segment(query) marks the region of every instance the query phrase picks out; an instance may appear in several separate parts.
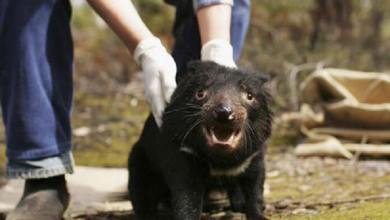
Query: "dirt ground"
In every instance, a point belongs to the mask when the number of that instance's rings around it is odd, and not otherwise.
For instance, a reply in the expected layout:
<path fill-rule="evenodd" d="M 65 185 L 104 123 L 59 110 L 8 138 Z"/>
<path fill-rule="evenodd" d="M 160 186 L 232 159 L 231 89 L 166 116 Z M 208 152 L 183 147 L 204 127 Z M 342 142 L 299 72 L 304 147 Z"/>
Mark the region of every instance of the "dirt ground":
<path fill-rule="evenodd" d="M 390 219 L 390 163 L 385 160 L 376 160 L 362 159 L 358 161 L 351 161 L 343 159 L 323 158 L 296 158 L 289 150 L 288 152 L 269 155 L 267 161 L 268 168 L 267 175 L 267 183 L 270 187 L 271 193 L 265 198 L 266 202 L 266 215 L 271 219 L 279 220 L 286 219 L 298 220 L 309 219 L 318 220 L 322 219 L 347 220 L 385 220 Z M 136 219 L 130 212 L 122 213 L 102 213 L 94 215 L 80 216 L 73 218 L 79 220 L 109 220 Z M 204 214 L 203 219 L 245 219 L 242 214 L 225 212 L 226 213 Z M 168 214 L 162 214 L 161 219 L 172 219 Z"/>

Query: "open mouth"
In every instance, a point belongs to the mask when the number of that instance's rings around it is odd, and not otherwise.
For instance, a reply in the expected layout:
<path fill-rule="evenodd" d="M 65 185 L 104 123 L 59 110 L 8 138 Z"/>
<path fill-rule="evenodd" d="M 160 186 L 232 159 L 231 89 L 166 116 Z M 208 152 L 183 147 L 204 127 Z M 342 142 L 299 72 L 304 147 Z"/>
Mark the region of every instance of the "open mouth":
<path fill-rule="evenodd" d="M 222 146 L 230 148 L 235 148 L 238 144 L 238 143 L 241 138 L 242 134 L 241 129 L 236 129 L 224 126 L 212 126 L 214 127 L 204 128 L 204 132 L 209 145 L 212 146 Z"/>

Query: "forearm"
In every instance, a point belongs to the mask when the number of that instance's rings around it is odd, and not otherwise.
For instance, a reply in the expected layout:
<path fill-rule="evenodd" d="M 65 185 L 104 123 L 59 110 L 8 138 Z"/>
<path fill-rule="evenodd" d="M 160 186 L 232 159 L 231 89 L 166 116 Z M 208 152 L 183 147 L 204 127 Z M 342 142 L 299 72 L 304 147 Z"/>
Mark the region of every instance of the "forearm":
<path fill-rule="evenodd" d="M 230 42 L 230 28 L 231 22 L 232 6 L 228 4 L 216 4 L 201 8 L 197 12 L 197 18 L 199 23 L 199 27 L 201 38 L 202 46 L 211 40 L 216 39 L 221 39 Z"/>
<path fill-rule="evenodd" d="M 228 4 L 222 4 L 222 0 L 213 0 L 219 2 L 218 4 L 210 5 L 205 6 L 200 8 L 196 13 L 199 25 L 199 29 L 201 37 L 201 42 L 202 46 L 201 53 L 201 60 L 208 61 L 213 61 L 221 65 L 232 67 L 237 67 L 233 58 L 233 48 L 230 41 L 230 29 L 231 25 L 232 5 Z M 197 2 L 203 2 L 208 3 L 208 1 L 194 0 Z"/>
<path fill-rule="evenodd" d="M 174 60 L 164 47 L 159 39 L 155 38 L 143 22 L 130 0 L 87 0 L 94 9 L 108 24 L 113 31 L 118 35 L 128 48 L 133 55 L 134 59 L 141 67 L 145 77 L 145 95 L 146 99 L 150 105 L 153 115 L 158 126 L 162 125 L 162 115 L 166 105 L 169 101 L 176 87 L 176 83 L 175 79 L 176 73 L 176 65 Z"/>
<path fill-rule="evenodd" d="M 149 37 L 153 36 L 149 29 L 146 26 L 135 9 L 131 1 L 127 0 L 88 0 L 89 3 L 94 9 L 107 23 L 113 31 L 117 34 L 127 47 L 132 54 L 140 41 Z"/>

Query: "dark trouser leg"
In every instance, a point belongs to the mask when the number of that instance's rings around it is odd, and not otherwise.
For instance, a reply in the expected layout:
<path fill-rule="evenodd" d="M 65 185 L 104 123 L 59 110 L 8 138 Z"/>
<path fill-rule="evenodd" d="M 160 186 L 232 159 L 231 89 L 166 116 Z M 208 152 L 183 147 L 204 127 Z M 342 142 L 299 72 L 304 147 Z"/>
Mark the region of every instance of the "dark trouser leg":
<path fill-rule="evenodd" d="M 27 178 L 24 194 L 16 209 L 7 216 L 7 220 L 28 219 L 60 219 L 69 202 L 69 198 L 63 174 L 72 172 L 73 162 L 70 152 L 71 146 L 71 138 L 70 115 L 72 103 L 72 81 L 73 47 L 70 31 L 70 6 L 68 0 L 0 0 L 0 96 L 7 141 L 7 156 L 9 160 L 7 167 L 7 175 L 11 178 Z"/>

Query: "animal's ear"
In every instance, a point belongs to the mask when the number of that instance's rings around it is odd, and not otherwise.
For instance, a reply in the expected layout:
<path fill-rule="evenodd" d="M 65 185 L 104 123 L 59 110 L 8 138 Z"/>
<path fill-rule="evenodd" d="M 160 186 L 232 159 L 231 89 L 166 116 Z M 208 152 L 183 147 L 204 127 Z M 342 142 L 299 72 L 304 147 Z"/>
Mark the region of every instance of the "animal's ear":
<path fill-rule="evenodd" d="M 268 75 L 256 72 L 251 71 L 247 71 L 243 73 L 246 74 L 249 76 L 248 79 L 249 81 L 253 81 L 251 82 L 259 85 L 262 85 L 266 83 L 271 80 L 271 79 L 270 75 Z"/>
<path fill-rule="evenodd" d="M 192 61 L 188 63 L 187 69 L 187 73 L 192 74 L 206 73 L 210 71 L 216 72 L 214 71 L 218 68 L 221 68 L 221 66 L 214 62 L 210 61 Z"/>
<path fill-rule="evenodd" d="M 261 82 L 263 84 L 264 84 L 270 81 L 271 79 L 272 78 L 268 75 L 263 74 L 259 73 L 254 73 L 256 76 L 257 80 Z"/>

